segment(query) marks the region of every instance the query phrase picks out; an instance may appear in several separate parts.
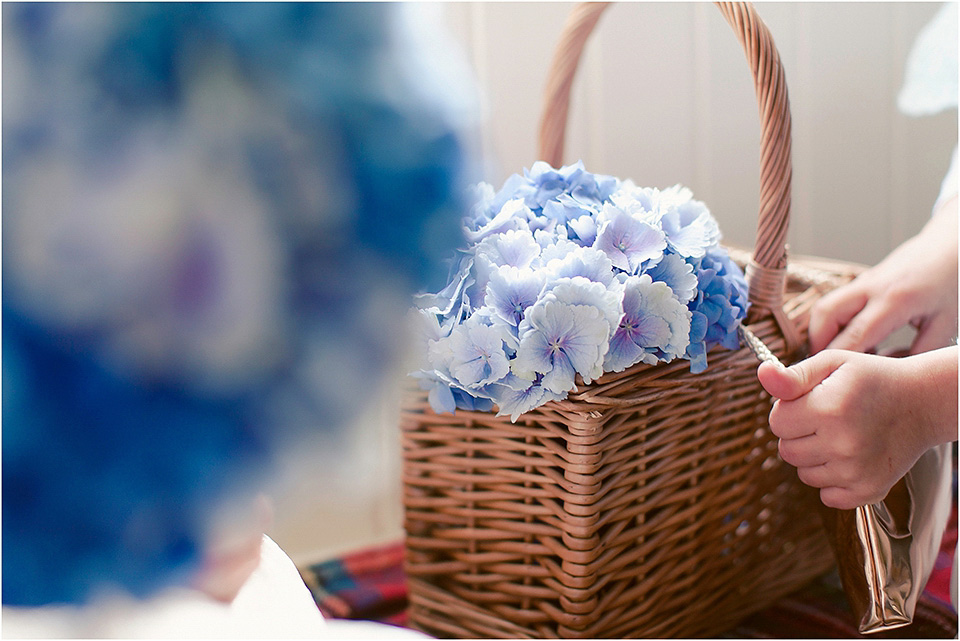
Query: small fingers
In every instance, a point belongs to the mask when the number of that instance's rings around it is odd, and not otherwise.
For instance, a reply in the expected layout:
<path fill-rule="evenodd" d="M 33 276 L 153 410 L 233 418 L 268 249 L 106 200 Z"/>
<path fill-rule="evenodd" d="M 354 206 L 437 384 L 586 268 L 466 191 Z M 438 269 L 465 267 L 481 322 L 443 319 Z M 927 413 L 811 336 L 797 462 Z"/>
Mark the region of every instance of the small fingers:
<path fill-rule="evenodd" d="M 886 492 L 872 494 L 857 490 L 857 488 L 832 486 L 822 488 L 820 491 L 821 502 L 828 507 L 845 510 L 851 510 L 859 507 L 878 503 L 886 497 Z"/>
<path fill-rule="evenodd" d="M 958 332 L 957 317 L 941 314 L 932 318 L 921 326 L 910 347 L 910 354 L 917 354 L 937 349 L 951 345 Z"/>
<path fill-rule="evenodd" d="M 857 314 L 862 310 L 869 300 L 867 293 L 860 288 L 856 281 L 846 287 L 835 290 L 827 294 L 818 301 L 811 310 L 809 325 L 809 340 L 812 353 L 816 353 L 824 349 Z"/>
<path fill-rule="evenodd" d="M 818 447 L 817 439 L 815 435 L 792 439 L 780 439 L 778 449 L 781 459 L 797 468 L 807 468 L 820 466 L 826 463 L 827 459 L 822 447 Z"/>
<path fill-rule="evenodd" d="M 799 439 L 813 435 L 817 429 L 815 423 L 809 420 L 810 414 L 805 408 L 802 400 L 798 401 L 788 401 L 776 400 L 769 416 L 769 423 L 771 431 L 779 438 L 789 440 Z"/>
<path fill-rule="evenodd" d="M 849 510 L 854 509 L 861 505 L 866 505 L 861 500 L 857 494 L 846 488 L 840 487 L 825 487 L 820 490 L 821 502 L 828 507 L 844 510 Z"/>
<path fill-rule="evenodd" d="M 839 333 L 828 343 L 827 348 L 865 352 L 874 348 L 895 330 L 909 323 L 908 310 L 889 307 L 886 303 L 878 301 L 869 303 L 847 323 Z"/>
<path fill-rule="evenodd" d="M 828 507 L 846 510 L 853 509 L 867 503 L 860 494 L 850 487 L 838 483 L 833 472 L 828 465 L 819 465 L 810 467 L 798 468 L 797 473 L 800 480 L 808 486 L 819 489 L 821 502 Z"/>
<path fill-rule="evenodd" d="M 798 467 L 797 472 L 798 476 L 803 483 L 812 487 L 819 488 L 836 487 L 840 485 L 835 473 L 831 470 L 827 464 L 821 464 L 804 467 Z"/>

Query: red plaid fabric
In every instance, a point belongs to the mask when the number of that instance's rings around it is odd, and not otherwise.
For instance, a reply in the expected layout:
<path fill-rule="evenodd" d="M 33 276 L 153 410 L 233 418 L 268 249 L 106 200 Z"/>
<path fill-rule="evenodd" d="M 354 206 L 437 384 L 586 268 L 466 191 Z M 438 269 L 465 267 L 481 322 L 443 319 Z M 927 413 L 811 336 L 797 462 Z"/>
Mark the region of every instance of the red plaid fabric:
<path fill-rule="evenodd" d="M 393 543 L 352 552 L 337 558 L 300 568 L 300 573 L 325 617 L 371 620 L 400 625 L 406 622 L 407 589 L 402 565 L 403 557 L 403 542 L 399 541 Z"/>

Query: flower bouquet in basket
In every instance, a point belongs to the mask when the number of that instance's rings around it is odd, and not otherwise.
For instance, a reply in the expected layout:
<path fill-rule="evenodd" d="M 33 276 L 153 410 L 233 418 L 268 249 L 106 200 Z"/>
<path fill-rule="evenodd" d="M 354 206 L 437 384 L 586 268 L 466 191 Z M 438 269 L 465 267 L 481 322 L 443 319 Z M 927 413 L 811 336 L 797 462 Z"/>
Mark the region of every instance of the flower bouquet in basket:
<path fill-rule="evenodd" d="M 454 260 L 448 285 L 441 292 L 417 296 L 416 306 L 425 342 L 422 351 L 427 361 L 416 374 L 435 413 L 465 410 L 490 411 L 495 407 L 514 421 L 523 413 L 577 390 L 577 375 L 587 385 L 606 372 L 620 372 L 640 362 L 653 365 L 687 358 L 694 374 L 707 369 L 707 352 L 717 344 L 733 350 L 739 346 L 737 328 L 747 310 L 747 286 L 742 272 L 719 244 L 720 228 L 706 206 L 680 185 L 661 190 L 585 171 L 582 162 L 556 169 L 539 161 L 528 170 L 510 177 L 497 193 L 488 183 L 477 185 L 475 203 L 464 223 L 468 245 Z"/>

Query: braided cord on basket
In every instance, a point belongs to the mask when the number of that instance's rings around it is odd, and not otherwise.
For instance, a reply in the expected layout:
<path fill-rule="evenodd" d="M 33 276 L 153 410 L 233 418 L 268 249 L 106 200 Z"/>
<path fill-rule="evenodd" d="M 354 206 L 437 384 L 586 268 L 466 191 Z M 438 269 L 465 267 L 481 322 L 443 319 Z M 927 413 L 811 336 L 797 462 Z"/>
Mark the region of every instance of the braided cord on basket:
<path fill-rule="evenodd" d="M 772 36 L 750 3 L 722 2 L 716 4 L 740 41 L 752 73 L 757 96 L 761 128 L 759 216 L 754 254 L 746 270 L 750 289 L 749 298 L 755 308 L 751 315 L 756 320 L 758 310 L 767 310 L 774 315 L 791 351 L 802 343 L 798 332 L 782 309 L 787 260 L 786 242 L 790 213 L 792 168 L 791 157 L 791 119 L 784 71 Z M 609 3 L 586 2 L 576 6 L 570 14 L 555 52 L 548 75 L 539 134 L 539 157 L 554 166 L 562 165 L 572 83 L 586 42 Z"/>
<path fill-rule="evenodd" d="M 739 325 L 739 331 L 740 335 L 744 342 L 760 362 L 770 362 L 779 367 L 784 367 L 782 363 L 779 359 L 763 342 L 757 335 L 745 325 Z"/>

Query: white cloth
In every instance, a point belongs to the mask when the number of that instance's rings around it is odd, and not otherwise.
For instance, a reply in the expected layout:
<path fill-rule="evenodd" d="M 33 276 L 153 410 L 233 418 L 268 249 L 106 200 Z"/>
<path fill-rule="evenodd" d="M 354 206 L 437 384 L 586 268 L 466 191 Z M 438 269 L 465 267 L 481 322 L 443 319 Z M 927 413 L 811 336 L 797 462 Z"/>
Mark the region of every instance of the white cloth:
<path fill-rule="evenodd" d="M 957 158 L 959 153 L 956 146 L 953 152 L 949 169 L 941 184 L 940 192 L 932 211 L 935 212 L 947 201 L 958 194 Z"/>
<path fill-rule="evenodd" d="M 958 10 L 956 2 L 947 2 L 920 32 L 907 59 L 904 84 L 898 97 L 898 106 L 906 115 L 917 116 L 931 115 L 958 106 Z"/>
<path fill-rule="evenodd" d="M 50 606 L 34 608 L 4 607 L 2 611 L 2 634 L 4 638 L 166 638 L 171 639 L 204 638 L 234 639 L 247 638 L 275 639 L 306 638 L 322 639 L 357 638 L 381 639 L 404 638 L 425 638 L 418 633 L 383 624 L 348 621 L 327 622 L 323 619 L 312 596 L 289 557 L 269 537 L 263 536 L 260 563 L 230 604 L 221 603 L 194 589 L 173 587 L 146 601 L 119 595 L 105 596 L 84 607 L 68 606 Z"/>

